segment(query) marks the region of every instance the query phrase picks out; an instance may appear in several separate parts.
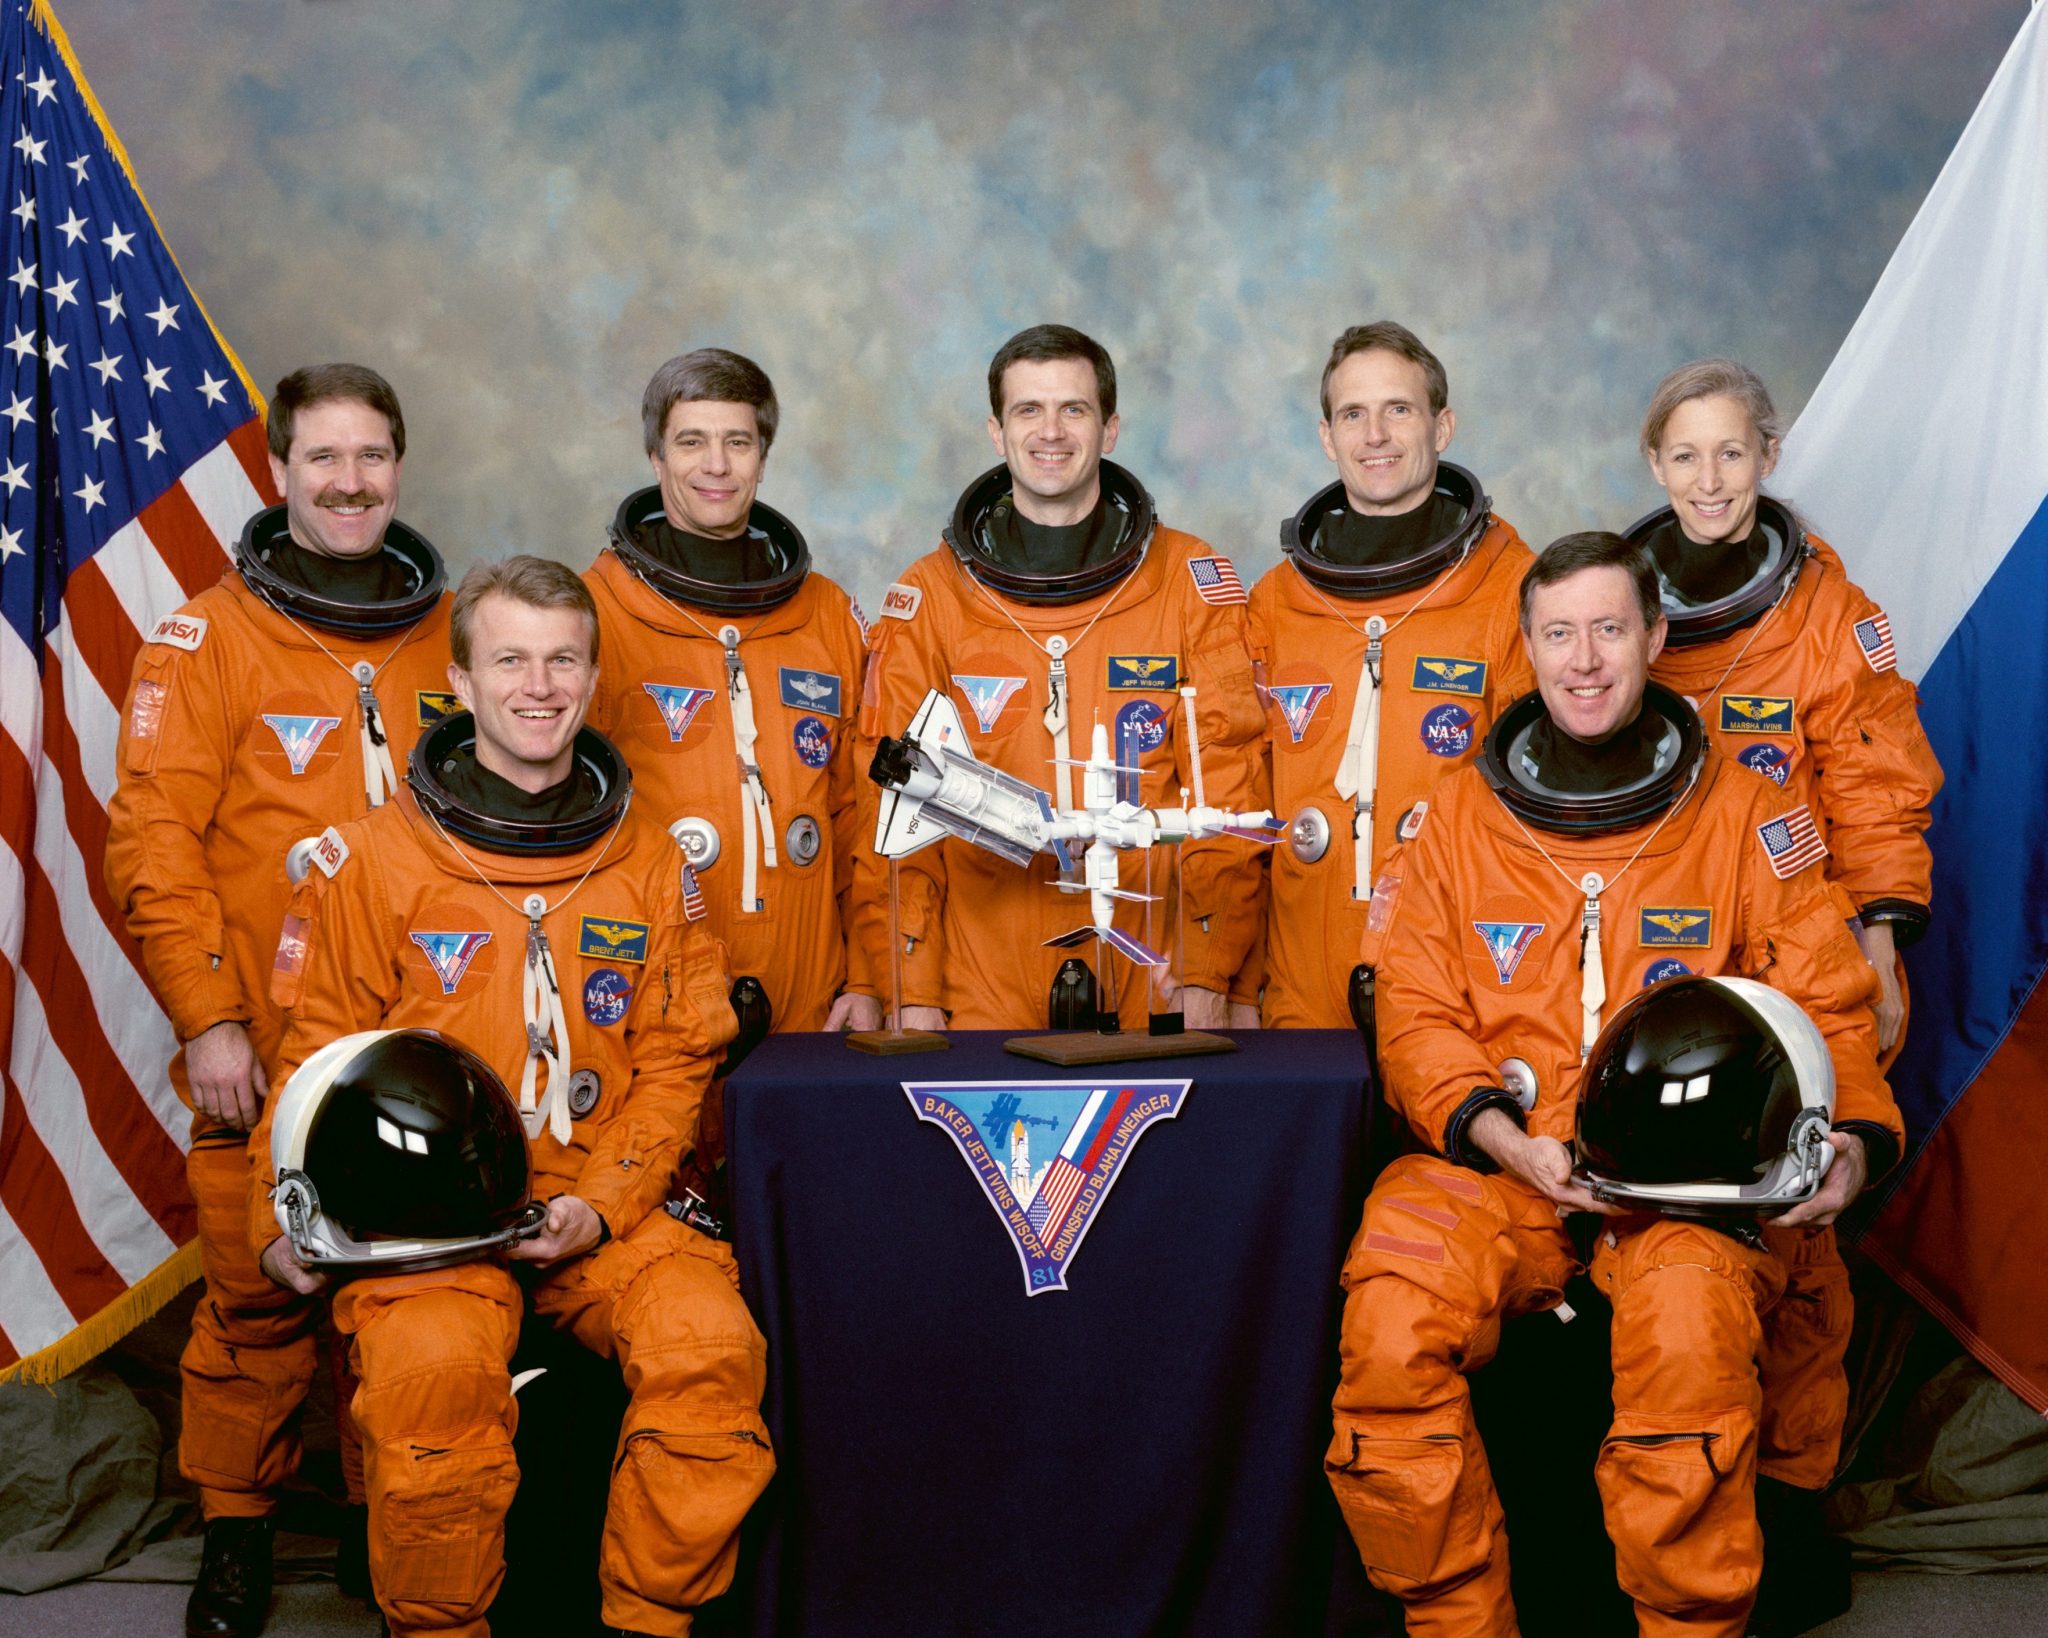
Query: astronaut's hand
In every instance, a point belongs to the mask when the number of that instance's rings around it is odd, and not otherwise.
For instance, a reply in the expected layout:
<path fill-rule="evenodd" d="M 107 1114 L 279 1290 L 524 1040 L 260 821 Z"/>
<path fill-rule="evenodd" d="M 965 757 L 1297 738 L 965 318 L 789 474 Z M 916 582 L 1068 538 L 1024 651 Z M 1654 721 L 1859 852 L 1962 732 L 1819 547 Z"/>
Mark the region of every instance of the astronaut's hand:
<path fill-rule="evenodd" d="M 947 1026 L 947 1016 L 944 1010 L 938 1007 L 906 1005 L 900 1009 L 899 1020 L 896 1027 L 906 1031 L 926 1031 L 943 1032 Z"/>
<path fill-rule="evenodd" d="M 882 1006 L 876 998 L 862 994 L 844 993 L 833 1002 L 824 1026 L 827 1031 L 872 1031 L 882 1027 Z"/>
<path fill-rule="evenodd" d="M 306 1269 L 300 1262 L 288 1237 L 280 1236 L 266 1247 L 260 1260 L 261 1271 L 277 1285 L 303 1295 L 317 1294 L 329 1283 L 326 1274 Z"/>
<path fill-rule="evenodd" d="M 1228 1028 L 1232 1030 L 1253 1030 L 1261 1028 L 1260 1010 L 1257 1003 L 1231 1001 L 1228 1007 Z"/>
<path fill-rule="evenodd" d="M 1209 1030 L 1229 1028 L 1229 1006 L 1227 996 L 1214 991 L 1191 985 L 1183 985 L 1179 994 L 1185 1028 Z"/>
<path fill-rule="evenodd" d="M 1553 1138 L 1528 1135 L 1500 1108 L 1486 1108 L 1473 1118 L 1466 1129 L 1465 1138 L 1496 1161 L 1503 1171 L 1565 1210 L 1615 1216 L 1620 1208 L 1598 1200 L 1582 1186 L 1572 1182 L 1572 1159 L 1564 1144 Z"/>
<path fill-rule="evenodd" d="M 185 1066 L 195 1106 L 202 1115 L 234 1129 L 248 1130 L 258 1122 L 262 1100 L 267 1094 L 267 1078 L 243 1024 L 224 1020 L 185 1043 Z"/>
<path fill-rule="evenodd" d="M 1880 992 L 1875 1008 L 1879 1053 L 1889 1052 L 1898 1041 L 1905 1017 L 1905 1006 L 1898 975 L 1893 925 L 1888 921 L 1859 926 L 1856 936 L 1862 952 L 1875 971 Z"/>
<path fill-rule="evenodd" d="M 602 1237 L 603 1223 L 595 1208 L 578 1196 L 561 1195 L 548 1202 L 546 1219 L 539 1233 L 529 1238 L 512 1242 L 506 1251 L 509 1258 L 547 1264 L 578 1255 L 595 1247 Z"/>
<path fill-rule="evenodd" d="M 1822 1226 L 1832 1223 L 1862 1191 L 1868 1179 L 1868 1160 L 1863 1140 L 1857 1134 L 1835 1131 L 1828 1134 L 1829 1141 L 1837 1153 L 1814 1197 L 1769 1220 L 1777 1227 Z"/>

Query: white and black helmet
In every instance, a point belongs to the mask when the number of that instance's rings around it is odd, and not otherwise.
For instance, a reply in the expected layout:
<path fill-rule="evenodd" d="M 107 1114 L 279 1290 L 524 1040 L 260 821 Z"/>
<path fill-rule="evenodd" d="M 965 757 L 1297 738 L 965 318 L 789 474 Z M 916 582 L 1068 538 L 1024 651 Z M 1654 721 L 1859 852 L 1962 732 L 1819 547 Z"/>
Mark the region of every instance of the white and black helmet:
<path fill-rule="evenodd" d="M 1659 982 L 1633 996 L 1609 1021 L 1591 1051 L 1580 1095 L 1575 1146 L 1579 1181 L 1600 1200 L 1685 1215 L 1757 1215 L 1790 1207 L 1813 1196 L 1834 1153 L 1828 1139 L 1836 1093 L 1833 1065 L 1819 1030 L 1798 1003 L 1762 982 L 1734 977 L 1682 976 Z"/>
<path fill-rule="evenodd" d="M 278 1093 L 271 1134 L 275 1215 L 302 1266 L 345 1275 L 419 1271 L 471 1260 L 538 1231 L 546 1208 L 530 1201 L 530 1155 L 517 1105 L 499 1077 L 476 1053 L 434 1030 L 371 1030 L 341 1037 L 309 1056 Z"/>

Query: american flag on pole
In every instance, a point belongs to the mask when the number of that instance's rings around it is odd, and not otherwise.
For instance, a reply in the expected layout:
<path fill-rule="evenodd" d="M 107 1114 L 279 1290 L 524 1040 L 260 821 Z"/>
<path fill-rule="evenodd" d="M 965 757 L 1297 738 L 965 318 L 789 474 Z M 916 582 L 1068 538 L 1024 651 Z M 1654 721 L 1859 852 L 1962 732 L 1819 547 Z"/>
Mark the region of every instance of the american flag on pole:
<path fill-rule="evenodd" d="M 140 957 L 101 881 L 120 709 L 142 635 L 219 576 L 244 519 L 274 497 L 265 465 L 261 400 L 187 286 L 46 0 L 0 0 L 0 510 L 0 1164 L 0 1376 L 55 1377 L 82 1362 L 146 1317 L 196 1276 L 195 1218 L 183 1181 L 187 1114 L 168 1084 L 173 1032 L 146 985 Z"/>

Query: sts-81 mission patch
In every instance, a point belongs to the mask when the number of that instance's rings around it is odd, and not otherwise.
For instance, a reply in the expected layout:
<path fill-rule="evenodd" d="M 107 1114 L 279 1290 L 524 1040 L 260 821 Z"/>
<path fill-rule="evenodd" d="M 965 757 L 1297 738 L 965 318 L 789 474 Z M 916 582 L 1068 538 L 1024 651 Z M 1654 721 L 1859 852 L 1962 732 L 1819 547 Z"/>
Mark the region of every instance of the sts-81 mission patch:
<path fill-rule="evenodd" d="M 1176 1118 L 1192 1083 L 1186 1079 L 1067 1084 L 1027 1081 L 901 1083 L 918 1119 L 939 1125 L 954 1142 L 1010 1238 L 1022 1265 L 1027 1296 L 1067 1288 L 1066 1271 L 1140 1135 L 1157 1120 Z"/>

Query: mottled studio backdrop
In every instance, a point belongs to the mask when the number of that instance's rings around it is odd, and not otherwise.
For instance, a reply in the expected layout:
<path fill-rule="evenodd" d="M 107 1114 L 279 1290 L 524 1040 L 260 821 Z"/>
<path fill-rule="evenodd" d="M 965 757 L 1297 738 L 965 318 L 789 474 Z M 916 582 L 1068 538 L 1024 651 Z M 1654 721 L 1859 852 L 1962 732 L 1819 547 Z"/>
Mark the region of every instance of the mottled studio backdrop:
<path fill-rule="evenodd" d="M 456 563 L 515 546 L 586 563 L 619 496 L 645 480 L 636 403 L 650 369 L 671 352 L 715 342 L 756 356 L 777 380 L 785 415 L 762 494 L 806 528 L 819 562 L 865 600 L 931 544 L 961 485 L 988 462 L 984 369 L 995 344 L 1030 321 L 1066 320 L 1102 338 L 1120 364 L 1125 460 L 1153 490 L 1164 516 L 1264 571 L 1280 521 L 1329 471 L 1315 440 L 1315 383 L 1329 339 L 1349 321 L 1398 316 L 1444 356 L 1461 425 L 1453 448 L 1534 544 L 1572 527 L 1628 522 L 1653 499 L 1633 446 L 1640 406 L 1661 371 L 1685 357 L 1726 350 L 1757 364 L 1791 411 L 1814 387 L 2024 16 L 2024 0 L 1562 0 L 1551 3 L 1310 3 L 1306 0 L 965 4 L 931 0 L 668 0 L 55 0 L 182 266 L 262 388 L 299 362 L 346 356 L 383 368 L 403 395 L 412 438 L 401 511 Z"/>

